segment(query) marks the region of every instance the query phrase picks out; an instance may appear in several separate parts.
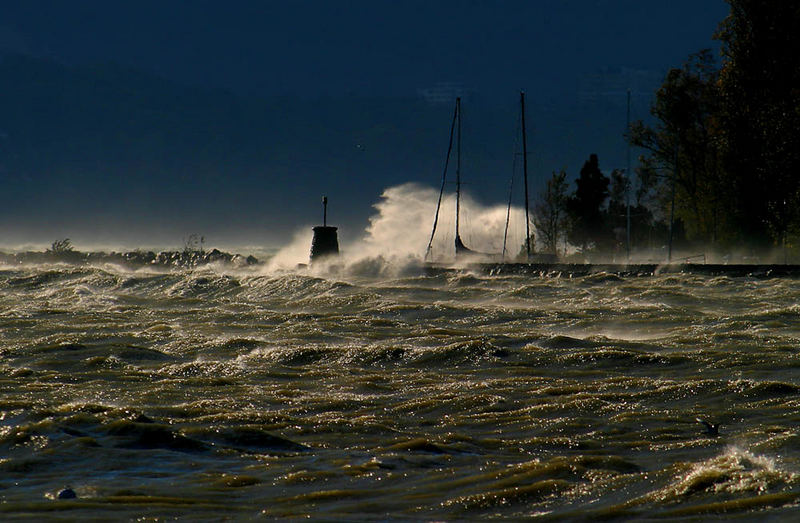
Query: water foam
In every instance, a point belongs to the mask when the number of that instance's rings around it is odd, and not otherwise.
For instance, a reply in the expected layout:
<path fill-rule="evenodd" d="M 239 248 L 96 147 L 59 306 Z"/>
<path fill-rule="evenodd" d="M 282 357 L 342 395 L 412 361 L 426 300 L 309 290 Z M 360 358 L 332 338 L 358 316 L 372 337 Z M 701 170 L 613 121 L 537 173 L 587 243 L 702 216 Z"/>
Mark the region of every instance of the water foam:
<path fill-rule="evenodd" d="M 420 266 L 423 260 L 431 232 L 438 196 L 437 189 L 412 183 L 386 188 L 375 206 L 376 213 L 371 216 L 362 236 L 353 242 L 342 241 L 340 258 L 317 264 L 316 272 L 324 274 L 333 267 L 350 271 L 353 275 L 378 276 L 396 273 Z M 498 253 L 502 251 L 507 209 L 505 205 L 484 206 L 468 195 L 462 194 L 461 205 L 462 212 L 461 221 L 462 239 L 472 249 L 483 252 Z M 312 226 L 306 226 L 296 232 L 291 242 L 283 248 L 269 262 L 266 271 L 292 270 L 308 262 Z M 455 195 L 449 193 L 443 197 L 441 210 L 431 253 L 436 260 L 451 261 L 453 256 Z M 507 248 L 510 255 L 516 255 L 524 241 L 524 211 L 512 206 Z"/>
<path fill-rule="evenodd" d="M 686 497 L 699 492 L 738 494 L 745 492 L 763 494 L 778 486 L 796 481 L 797 474 L 780 468 L 774 459 L 763 455 L 758 455 L 735 445 L 726 448 L 723 453 L 708 460 L 694 465 L 685 476 L 679 477 L 677 482 L 671 485 L 664 494 L 665 499 Z"/>

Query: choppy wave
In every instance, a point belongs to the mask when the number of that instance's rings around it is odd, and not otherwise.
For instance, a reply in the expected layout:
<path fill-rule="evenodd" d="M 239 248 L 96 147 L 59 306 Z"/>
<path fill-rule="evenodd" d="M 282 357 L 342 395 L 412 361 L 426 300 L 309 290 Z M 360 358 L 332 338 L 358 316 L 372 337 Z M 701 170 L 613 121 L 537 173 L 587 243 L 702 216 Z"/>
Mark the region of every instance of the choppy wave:
<path fill-rule="evenodd" d="M 0 268 L 0 514 L 46 516 L 55 513 L 68 519 L 190 516 L 209 519 L 240 517 L 355 519 L 473 519 L 485 517 L 634 518 L 728 515 L 797 517 L 800 463 L 795 419 L 800 402 L 800 313 L 796 280 L 669 275 L 648 277 L 597 275 L 570 278 L 425 272 L 413 263 L 392 264 L 377 256 L 341 266 L 302 271 L 268 271 L 258 267 L 128 271 L 119 267 L 51 265 Z M 58 499 L 66 486 L 78 495 L 73 499 Z"/>

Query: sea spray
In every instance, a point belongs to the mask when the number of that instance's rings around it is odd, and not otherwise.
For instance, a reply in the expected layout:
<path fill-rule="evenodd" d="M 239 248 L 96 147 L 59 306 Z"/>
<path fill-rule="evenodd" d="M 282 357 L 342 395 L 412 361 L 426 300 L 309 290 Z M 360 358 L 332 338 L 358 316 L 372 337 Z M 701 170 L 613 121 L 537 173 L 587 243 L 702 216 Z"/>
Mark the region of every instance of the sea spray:
<path fill-rule="evenodd" d="M 303 264 L 308 263 L 310 251 L 312 225 L 309 224 L 302 227 L 294 233 L 291 241 L 280 249 L 269 261 L 265 268 L 266 271 L 271 273 L 277 270 L 288 270 L 296 268 L 298 264 Z"/>
<path fill-rule="evenodd" d="M 359 263 L 363 266 L 364 260 L 406 266 L 421 263 L 431 234 L 438 195 L 436 189 L 412 183 L 385 188 L 380 200 L 374 205 L 376 212 L 369 219 L 369 224 L 360 236 L 355 232 L 343 231 L 340 238 L 342 245 L 340 259 L 324 262 L 324 267 L 344 267 Z M 490 253 L 501 253 L 507 212 L 507 205 L 484 206 L 468 195 L 462 194 L 462 239 L 474 250 Z M 452 262 L 454 254 L 455 195 L 446 194 L 443 198 L 432 249 L 433 259 L 437 261 Z M 291 242 L 278 252 L 267 265 L 267 271 L 290 270 L 308 262 L 311 237 L 311 226 L 306 226 L 296 232 Z M 506 256 L 512 258 L 517 255 L 524 242 L 524 211 L 512 205 Z"/>
<path fill-rule="evenodd" d="M 423 253 L 430 237 L 438 195 L 435 189 L 410 183 L 388 188 L 383 192 L 381 200 L 374 207 L 378 212 L 370 218 L 363 243 L 375 252 L 403 255 Z M 507 210 L 507 205 L 482 205 L 466 194 L 462 194 L 461 237 L 470 247 L 481 252 L 501 253 Z M 432 250 L 437 259 L 451 259 L 454 253 L 455 203 L 455 194 L 446 194 L 443 199 Z M 516 255 L 524 240 L 524 211 L 512 206 L 508 243 L 511 256 Z"/>

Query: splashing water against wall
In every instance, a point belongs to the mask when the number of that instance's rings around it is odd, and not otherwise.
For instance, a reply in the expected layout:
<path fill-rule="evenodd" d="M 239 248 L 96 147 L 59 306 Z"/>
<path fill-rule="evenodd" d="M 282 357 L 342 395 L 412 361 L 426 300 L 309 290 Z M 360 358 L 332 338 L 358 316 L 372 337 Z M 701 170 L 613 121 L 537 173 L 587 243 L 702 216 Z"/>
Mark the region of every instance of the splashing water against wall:
<path fill-rule="evenodd" d="M 417 184 L 409 183 L 385 189 L 379 202 L 374 205 L 376 212 L 370 219 L 363 235 L 355 241 L 347 241 L 348 233 L 342 233 L 342 257 L 336 262 L 347 265 L 362 261 L 366 258 L 381 258 L 387 262 L 396 263 L 421 262 L 431 233 L 438 195 L 435 189 Z M 474 250 L 501 254 L 507 211 L 506 205 L 495 205 L 487 206 L 479 203 L 468 195 L 462 195 L 461 235 L 463 240 Z M 432 251 L 434 258 L 441 261 L 451 261 L 454 255 L 455 195 L 444 195 Z M 279 251 L 270 263 L 270 269 L 290 268 L 302 263 L 307 263 L 310 241 L 310 225 L 296 233 L 291 243 Z M 524 210 L 512 206 L 507 247 L 508 255 L 512 257 L 516 255 L 524 241 Z"/>

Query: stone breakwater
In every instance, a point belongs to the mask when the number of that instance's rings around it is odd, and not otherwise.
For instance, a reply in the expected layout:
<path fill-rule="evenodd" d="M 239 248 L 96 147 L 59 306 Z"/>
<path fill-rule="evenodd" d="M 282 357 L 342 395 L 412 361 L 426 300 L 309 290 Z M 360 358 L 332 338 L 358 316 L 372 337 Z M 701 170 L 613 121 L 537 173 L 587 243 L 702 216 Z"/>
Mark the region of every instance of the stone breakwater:
<path fill-rule="evenodd" d="M 0 263 L 10 265 L 19 265 L 49 263 L 67 263 L 81 265 L 105 263 L 112 263 L 131 268 L 136 268 L 144 266 L 154 266 L 168 268 L 190 268 L 215 263 L 219 263 L 237 266 L 246 266 L 260 264 L 259 260 L 253 256 L 246 256 L 219 251 L 217 248 L 207 251 L 188 250 L 180 251 L 164 251 L 156 253 L 152 251 L 107 252 L 55 251 L 10 253 L 0 253 Z"/>

